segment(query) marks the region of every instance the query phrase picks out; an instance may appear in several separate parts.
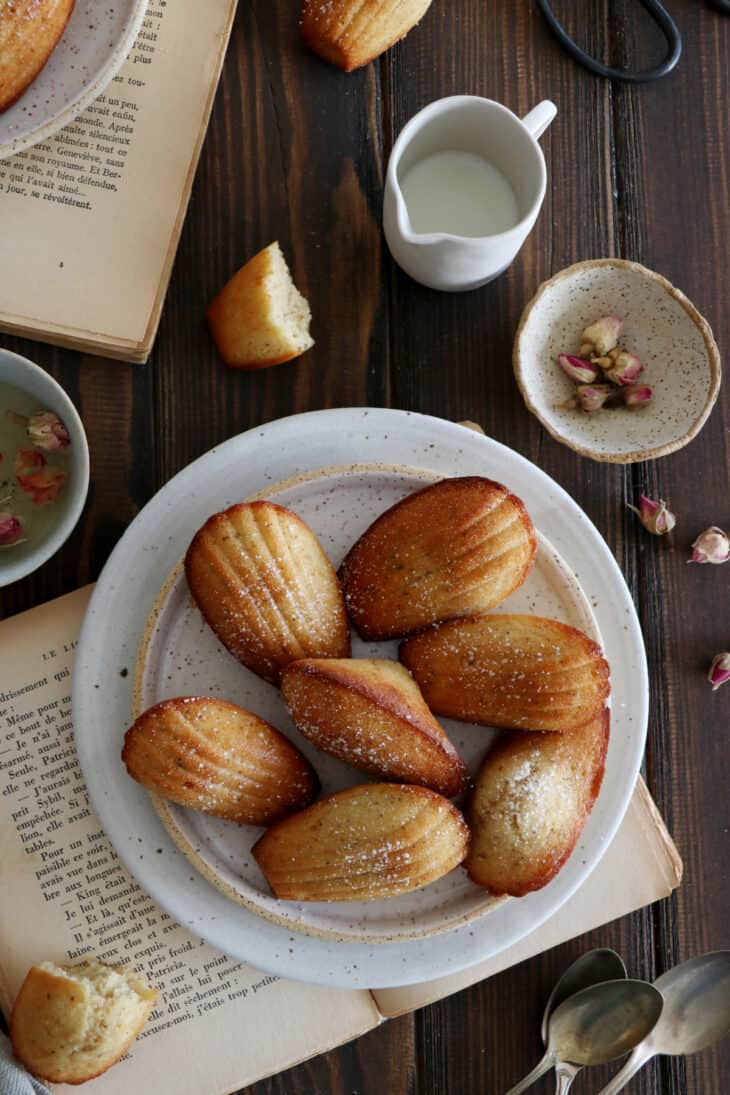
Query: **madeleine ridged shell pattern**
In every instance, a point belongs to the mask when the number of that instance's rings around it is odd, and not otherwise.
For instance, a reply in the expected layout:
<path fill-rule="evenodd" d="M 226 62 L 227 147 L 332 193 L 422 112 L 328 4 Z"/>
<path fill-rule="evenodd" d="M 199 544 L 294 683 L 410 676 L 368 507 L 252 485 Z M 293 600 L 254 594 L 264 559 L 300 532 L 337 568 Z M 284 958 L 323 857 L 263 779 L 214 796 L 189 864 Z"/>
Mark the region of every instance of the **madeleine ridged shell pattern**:
<path fill-rule="evenodd" d="M 523 503 L 502 485 L 478 476 L 442 480 L 407 497 L 385 512 L 365 532 L 346 557 L 341 572 L 348 611 L 359 633 L 368 640 L 383 640 L 407 635 L 439 621 L 485 612 L 497 606 L 526 580 L 536 552 L 535 530 Z"/>
<path fill-rule="evenodd" d="M 302 812 L 268 830 L 254 846 L 253 854 L 275 895 L 284 900 L 359 902 L 390 897 L 422 887 L 448 873 L 465 859 L 468 845 L 468 829 L 461 814 L 448 800 L 427 789 L 411 785 L 372 783 L 349 788 L 322 800 Z"/>
<path fill-rule="evenodd" d="M 165 798 L 208 814 L 241 823 L 260 825 L 271 824 L 308 805 L 319 790 L 318 779 L 307 759 L 276 729 L 259 717 L 232 704 L 206 697 L 181 697 L 161 702 L 140 715 L 125 736 L 122 758 L 131 776 L 150 790 Z"/>
<path fill-rule="evenodd" d="M 554 620 L 529 615 L 494 614 L 447 622 L 401 643 L 400 658 L 412 672 L 432 710 L 441 715 L 498 728 L 552 731 L 569 731 L 595 718 L 604 706 L 610 690 L 608 665 L 598 645 L 581 631 Z"/>
<path fill-rule="evenodd" d="M 272 502 L 240 503 L 212 516 L 193 538 L 185 558 L 185 573 L 193 596 L 208 623 L 231 653 L 255 673 L 274 684 L 278 683 L 280 672 L 289 662 L 308 657 L 348 657 L 350 652 L 349 630 L 342 594 L 336 574 L 312 531 L 296 514 Z"/>

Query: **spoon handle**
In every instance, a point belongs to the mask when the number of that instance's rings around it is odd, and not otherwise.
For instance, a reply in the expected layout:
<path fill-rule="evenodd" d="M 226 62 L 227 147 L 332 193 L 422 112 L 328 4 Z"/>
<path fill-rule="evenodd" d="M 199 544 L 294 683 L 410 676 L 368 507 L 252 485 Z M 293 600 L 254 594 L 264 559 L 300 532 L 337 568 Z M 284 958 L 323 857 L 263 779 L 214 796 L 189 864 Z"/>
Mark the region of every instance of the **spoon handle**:
<path fill-rule="evenodd" d="M 557 1062 L 555 1067 L 556 1069 L 556 1090 L 555 1095 L 566 1095 L 572 1085 L 573 1081 L 582 1067 L 564 1062 Z"/>
<path fill-rule="evenodd" d="M 505 1095 L 519 1095 L 533 1084 L 553 1066 L 555 1062 L 554 1054 L 548 1051 L 535 1068 L 516 1085 L 509 1090 Z"/>
<path fill-rule="evenodd" d="M 614 1095 L 623 1089 L 628 1082 L 647 1062 L 654 1055 L 649 1051 L 643 1050 L 641 1046 L 637 1046 L 623 1067 L 609 1083 L 600 1091 L 597 1095 Z"/>

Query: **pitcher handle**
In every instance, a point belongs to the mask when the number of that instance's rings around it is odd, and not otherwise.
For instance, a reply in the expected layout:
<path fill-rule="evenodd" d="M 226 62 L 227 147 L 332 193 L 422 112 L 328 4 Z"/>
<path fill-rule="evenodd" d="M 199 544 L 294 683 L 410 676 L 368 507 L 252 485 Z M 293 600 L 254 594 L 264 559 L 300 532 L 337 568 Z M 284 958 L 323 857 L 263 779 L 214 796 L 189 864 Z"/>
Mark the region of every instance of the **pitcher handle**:
<path fill-rule="evenodd" d="M 557 115 L 557 107 L 551 100 L 544 100 L 532 109 L 521 121 L 535 139 L 539 139 Z"/>

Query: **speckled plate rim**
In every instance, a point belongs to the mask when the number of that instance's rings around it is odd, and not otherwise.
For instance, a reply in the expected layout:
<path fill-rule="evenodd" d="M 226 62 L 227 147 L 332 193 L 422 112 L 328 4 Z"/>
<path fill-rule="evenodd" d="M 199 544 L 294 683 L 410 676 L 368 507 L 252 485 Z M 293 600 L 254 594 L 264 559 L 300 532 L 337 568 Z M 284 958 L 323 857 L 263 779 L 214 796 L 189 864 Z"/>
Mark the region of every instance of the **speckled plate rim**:
<path fill-rule="evenodd" d="M 121 37 L 112 45 L 108 59 L 90 79 L 85 88 L 77 97 L 60 109 L 58 114 L 31 130 L 8 141 L 0 142 L 0 160 L 24 151 L 49 138 L 70 123 L 92 103 L 105 89 L 120 69 L 131 50 L 141 27 L 148 5 L 149 0 L 137 0 Z"/>
<path fill-rule="evenodd" d="M 361 930 L 344 933 L 295 922 L 291 916 L 279 915 L 247 897 L 218 874 L 196 848 L 177 821 L 168 801 L 153 793 L 149 793 L 152 803 L 172 841 L 204 877 L 215 887 L 236 903 L 282 927 L 315 937 L 339 941 L 379 944 L 432 937 L 486 916 L 511 898 L 491 895 L 485 891 L 481 904 L 470 911 L 433 926 L 403 930 L 390 937 Z M 334 476 L 357 476 L 371 472 L 383 472 L 417 478 L 426 483 L 436 482 L 443 477 L 439 473 L 404 465 L 375 463 L 371 464 L 341 465 L 318 469 L 283 481 L 243 498 L 244 502 L 270 499 L 300 484 Z M 184 567 L 184 556 L 178 562 L 165 581 L 151 610 L 137 654 L 134 671 L 132 709 L 134 719 L 138 718 L 145 706 L 142 696 L 144 673 L 150 643 L 159 618 Z M 584 613 L 593 621 L 593 637 L 600 642 L 600 636 L 594 615 L 579 583 L 555 548 L 540 531 L 536 530 L 540 549 L 551 555 L 573 597 L 582 604 Z"/>
<path fill-rule="evenodd" d="M 642 760 L 648 721 L 648 675 L 642 634 L 633 602 L 616 560 L 595 526 L 559 484 L 515 450 L 454 423 L 408 411 L 358 407 L 311 412 L 256 427 L 210 450 L 170 480 L 139 513 L 113 551 L 97 583 L 80 633 L 73 675 L 73 716 L 78 756 L 94 810 L 123 864 L 165 912 L 194 934 L 230 956 L 272 974 L 317 984 L 354 989 L 384 988 L 419 983 L 456 973 L 497 955 L 532 933 L 566 904 L 594 870 L 613 839 L 631 799 Z M 554 881 L 541 890 L 500 907 L 487 917 L 428 939 L 380 945 L 333 942 L 285 930 L 231 902 L 196 872 L 171 841 L 143 789 L 125 776 L 119 757 L 121 734 L 131 718 L 132 667 L 150 608 L 179 556 L 179 544 L 193 522 L 201 523 L 210 513 L 229 504 L 232 482 L 239 497 L 312 469 L 344 463 L 368 463 L 386 460 L 452 475 L 484 474 L 505 481 L 525 502 L 535 522 L 565 560 L 588 597 L 614 671 L 613 724 L 606 781 L 576 852 Z"/>
<path fill-rule="evenodd" d="M 513 347 L 513 367 L 518 386 L 527 407 L 554 439 L 581 455 L 600 462 L 626 464 L 663 457 L 683 448 L 700 432 L 715 405 L 721 385 L 721 362 L 720 353 L 709 324 L 684 293 L 663 276 L 639 263 L 619 258 L 605 258 L 581 261 L 562 270 L 541 284 L 524 309 L 518 325 Z M 544 417 L 531 395 L 522 369 L 521 338 L 531 312 L 545 292 L 561 281 L 580 271 L 607 266 L 629 270 L 655 281 L 684 309 L 703 337 L 710 371 L 710 385 L 703 409 L 689 429 L 682 437 L 653 448 L 622 453 L 599 452 L 571 441 Z"/>

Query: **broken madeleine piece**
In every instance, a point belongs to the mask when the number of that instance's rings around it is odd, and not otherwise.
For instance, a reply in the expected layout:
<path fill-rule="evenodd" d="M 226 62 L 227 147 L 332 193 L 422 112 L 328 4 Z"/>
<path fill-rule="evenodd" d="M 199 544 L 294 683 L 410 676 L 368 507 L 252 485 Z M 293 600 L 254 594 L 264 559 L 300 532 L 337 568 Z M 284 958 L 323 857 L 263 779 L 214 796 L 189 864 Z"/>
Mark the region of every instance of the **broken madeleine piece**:
<path fill-rule="evenodd" d="M 407 635 L 439 621 L 484 612 L 497 606 L 525 581 L 533 562 L 537 543 L 534 528 L 523 503 L 500 484 L 481 477 L 443 479 L 408 496 L 382 514 L 357 541 L 342 564 L 341 575 L 348 612 L 361 636 L 368 640 L 383 640 Z"/>
<path fill-rule="evenodd" d="M 470 834 L 462 815 L 447 799 L 421 786 L 373 783 L 352 787 L 321 800 L 304 811 L 266 831 L 253 848 L 253 855 L 277 898 L 296 901 L 371 901 L 408 892 L 441 878 L 465 859 Z"/>
<path fill-rule="evenodd" d="M 609 668 L 598 645 L 580 630 L 553 620 L 529 615 L 496 614 L 449 621 L 402 642 L 399 656 L 415 677 L 430 708 L 437 714 L 497 728 L 551 731 L 570 731 L 596 717 L 605 705 L 610 690 Z"/>
<path fill-rule="evenodd" d="M 93 958 L 74 965 L 57 965 L 47 960 L 30 968 L 15 1001 L 10 1020 L 10 1035 L 14 1056 L 35 1076 L 52 1083 L 81 1084 L 102 1074 L 121 1058 L 142 1029 L 154 1006 L 158 993 L 131 969 L 106 965 Z M 10 1080 L 12 1091 L 21 1089 Z M 30 1083 L 25 1083 L 22 1088 L 30 1091 Z"/>
<path fill-rule="evenodd" d="M 317 776 L 307 760 L 283 734 L 259 717 L 230 703 L 206 697 L 181 697 L 161 702 L 144 712 L 126 733 L 121 757 L 130 775 L 149 790 L 176 803 L 240 824 L 269 825 L 308 805 L 317 794 L 319 787 Z"/>
<path fill-rule="evenodd" d="M 609 738 L 610 712 L 606 709 L 587 725 L 568 734 L 556 734 L 512 732 L 503 736 L 488 754 L 477 777 L 468 812 L 472 838 L 465 866 L 472 880 L 496 895 L 522 896 L 544 886 L 553 879 L 573 851 L 599 792 L 603 777 Z"/>
<path fill-rule="evenodd" d="M 410 673 L 396 661 L 364 659 L 312 659 L 295 662 L 286 667 L 281 679 L 282 695 L 297 728 L 316 747 L 361 770 L 380 778 L 425 786 L 447 797 L 455 796 L 465 788 L 468 778 L 467 771 L 455 748 L 431 713 Z"/>
<path fill-rule="evenodd" d="M 342 592 L 335 572 L 312 531 L 294 512 L 267 501 L 238 504 L 212 516 L 194 536 L 185 558 L 185 571 L 190 590 L 205 619 L 228 650 L 254 673 L 277 685 L 281 671 L 289 662 L 308 657 L 349 657 L 350 635 Z"/>
<path fill-rule="evenodd" d="M 296 288 L 278 243 L 274 242 L 251 259 L 229 280 L 208 308 L 207 317 L 211 333 L 221 357 L 227 366 L 249 370 L 265 368 L 283 363 L 299 356 L 315 344 L 309 333 L 311 314 L 308 302 Z"/>
<path fill-rule="evenodd" d="M 310 48 L 322 58 L 348 72 L 363 66 L 384 52 L 405 36 L 420 20 L 430 7 L 432 0 L 304 0 L 300 24 L 302 37 Z"/>

